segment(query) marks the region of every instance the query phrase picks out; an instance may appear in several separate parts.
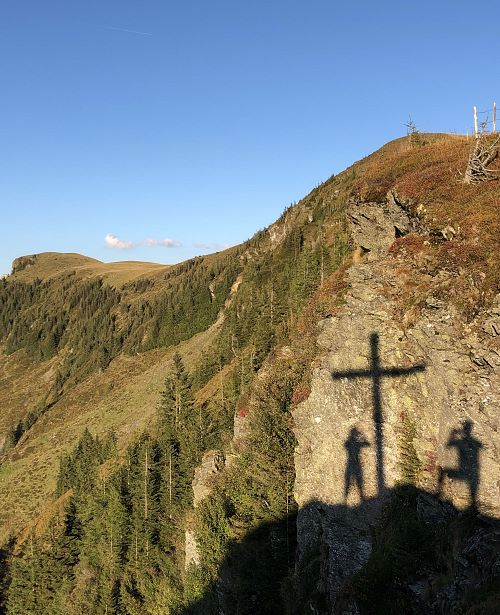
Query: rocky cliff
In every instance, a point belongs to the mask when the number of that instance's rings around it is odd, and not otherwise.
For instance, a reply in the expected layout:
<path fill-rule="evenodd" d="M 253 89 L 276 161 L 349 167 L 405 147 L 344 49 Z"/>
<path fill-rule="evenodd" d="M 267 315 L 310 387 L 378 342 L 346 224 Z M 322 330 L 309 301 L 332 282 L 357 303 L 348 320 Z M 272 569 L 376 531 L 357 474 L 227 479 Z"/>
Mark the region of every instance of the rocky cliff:
<path fill-rule="evenodd" d="M 410 484 L 451 504 L 454 511 L 473 510 L 498 518 L 500 511 L 498 456 L 500 445 L 498 422 L 500 379 L 500 355 L 498 344 L 500 296 L 491 309 L 466 323 L 442 290 L 454 285 L 460 274 L 443 268 L 430 272 L 419 255 L 412 254 L 408 246 L 416 242 L 430 242 L 421 219 L 410 217 L 404 204 L 392 193 L 383 203 L 351 202 L 348 213 L 356 248 L 355 259 L 347 274 L 348 288 L 343 307 L 333 316 L 321 321 L 318 342 L 323 354 L 319 366 L 313 370 L 311 394 L 293 413 L 297 442 L 295 495 L 298 505 L 298 566 L 313 551 L 321 553 L 321 574 L 317 583 L 334 612 L 343 612 L 339 598 L 348 580 L 368 562 L 373 546 L 373 531 L 391 491 L 399 485 Z M 447 242 L 454 234 L 443 232 L 440 241 Z M 437 597 L 426 597 L 428 609 Z"/>

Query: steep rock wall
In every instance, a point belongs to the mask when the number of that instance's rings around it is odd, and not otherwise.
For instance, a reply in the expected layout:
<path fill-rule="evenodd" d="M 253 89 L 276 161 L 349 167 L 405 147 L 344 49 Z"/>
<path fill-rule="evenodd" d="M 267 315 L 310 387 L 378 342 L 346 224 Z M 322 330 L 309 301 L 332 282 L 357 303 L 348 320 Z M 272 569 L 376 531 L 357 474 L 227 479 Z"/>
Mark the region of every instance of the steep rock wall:
<path fill-rule="evenodd" d="M 451 305 L 429 294 L 416 320 L 404 321 L 398 300 L 402 285 L 429 275 L 414 264 L 405 263 L 405 267 L 387 250 L 397 237 L 418 229 L 392 194 L 384 204 L 352 203 L 349 212 L 353 238 L 358 246 L 354 263 L 348 273 L 349 290 L 341 313 L 320 323 L 319 345 L 325 351 L 320 365 L 313 371 L 311 396 L 293 413 L 297 440 L 295 497 L 300 507 L 298 518 L 298 565 L 312 550 L 321 551 L 321 590 L 333 605 L 344 582 L 366 562 L 371 552 L 372 531 L 388 491 L 400 481 L 411 482 L 463 509 L 475 504 L 483 513 L 500 518 L 500 485 L 498 467 L 500 444 L 499 428 L 500 356 L 495 338 L 500 330 L 498 303 L 470 327 L 465 325 Z M 436 276 L 440 282 L 454 274 L 441 270 Z"/>

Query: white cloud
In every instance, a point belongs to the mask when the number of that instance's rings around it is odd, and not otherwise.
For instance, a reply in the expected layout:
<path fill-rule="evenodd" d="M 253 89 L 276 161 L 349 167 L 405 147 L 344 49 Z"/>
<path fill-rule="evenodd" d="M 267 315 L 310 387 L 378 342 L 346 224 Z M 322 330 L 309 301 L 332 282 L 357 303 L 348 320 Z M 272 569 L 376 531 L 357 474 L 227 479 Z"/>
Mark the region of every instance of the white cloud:
<path fill-rule="evenodd" d="M 107 248 L 124 250 L 136 248 L 140 246 L 153 247 L 160 246 L 170 248 L 176 248 L 182 245 L 180 241 L 168 238 L 158 239 L 149 238 L 141 242 L 137 243 L 132 241 L 120 239 L 115 235 L 109 232 L 104 239 Z"/>
<path fill-rule="evenodd" d="M 230 244 L 222 243 L 195 243 L 194 246 L 196 248 L 205 251 L 216 251 L 228 249 L 230 246 L 231 248 Z"/>
<path fill-rule="evenodd" d="M 122 250 L 131 249 L 137 246 L 135 243 L 131 241 L 120 239 L 113 234 L 109 233 L 105 236 L 104 240 L 107 247 L 113 249 L 118 249 Z"/>
<path fill-rule="evenodd" d="M 143 242 L 147 247 L 161 246 L 169 248 L 174 248 L 179 247 L 182 245 L 180 241 L 171 239 L 170 238 L 160 239 L 161 240 L 149 238 Z"/>

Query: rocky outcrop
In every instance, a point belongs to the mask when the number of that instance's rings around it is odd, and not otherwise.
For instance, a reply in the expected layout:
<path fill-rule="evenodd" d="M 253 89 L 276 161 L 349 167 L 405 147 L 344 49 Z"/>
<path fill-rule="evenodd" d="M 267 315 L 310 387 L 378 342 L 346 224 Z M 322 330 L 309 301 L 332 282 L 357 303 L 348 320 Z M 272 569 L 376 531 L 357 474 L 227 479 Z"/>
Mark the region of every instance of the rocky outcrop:
<path fill-rule="evenodd" d="M 193 492 L 193 505 L 196 508 L 202 500 L 210 494 L 212 481 L 215 476 L 224 468 L 225 461 L 223 451 L 215 450 L 209 450 L 203 456 L 201 465 L 196 468 L 192 486 Z"/>
<path fill-rule="evenodd" d="M 193 506 L 196 508 L 204 498 L 210 495 L 213 478 L 224 469 L 225 463 L 224 453 L 218 450 L 210 450 L 203 455 L 201 463 L 196 469 L 192 485 L 193 493 Z M 185 566 L 186 570 L 190 565 L 199 565 L 200 558 L 195 534 L 191 528 L 187 527 L 185 534 Z"/>
<path fill-rule="evenodd" d="M 391 196 L 383 205 L 376 203 L 367 203 L 352 201 L 348 209 L 348 214 L 354 243 L 372 260 L 379 257 L 385 253 L 396 238 L 405 235 L 413 229 L 413 224 L 404 209 L 394 200 L 394 196 L 390 192 Z"/>
<path fill-rule="evenodd" d="M 25 256 L 22 256 L 15 259 L 12 264 L 12 274 L 22 271 L 27 268 L 34 264 L 36 260 L 36 255 L 29 255 Z"/>
<path fill-rule="evenodd" d="M 447 302 L 429 295 L 417 319 L 408 323 L 402 319 L 398 298 L 401 286 L 427 274 L 409 265 L 403 274 L 396 258 L 387 252 L 394 239 L 418 228 L 393 196 L 384 205 L 353 203 L 348 210 L 358 256 L 348 273 L 349 290 L 340 313 L 321 322 L 318 343 L 324 352 L 321 364 L 313 371 L 311 395 L 293 413 L 297 440 L 295 497 L 299 505 L 298 524 L 299 563 L 314 548 L 323 552 L 323 571 L 320 583 L 333 606 L 344 582 L 370 558 L 373 529 L 388 491 L 399 482 L 409 482 L 452 503 L 458 510 L 474 506 L 493 517 L 500 517 L 500 485 L 498 467 L 500 444 L 499 428 L 500 352 L 484 340 L 499 335 L 499 302 L 483 317 L 482 326 L 466 326 Z M 440 271 L 441 280 L 450 274 Z"/>

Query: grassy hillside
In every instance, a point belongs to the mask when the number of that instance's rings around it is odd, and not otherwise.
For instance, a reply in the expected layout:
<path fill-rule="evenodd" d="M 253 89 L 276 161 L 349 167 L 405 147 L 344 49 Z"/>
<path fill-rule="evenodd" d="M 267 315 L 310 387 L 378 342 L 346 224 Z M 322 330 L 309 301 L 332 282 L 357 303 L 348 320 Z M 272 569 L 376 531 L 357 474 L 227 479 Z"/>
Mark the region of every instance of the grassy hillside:
<path fill-rule="evenodd" d="M 130 282 L 142 276 L 150 277 L 157 273 L 166 271 L 170 266 L 147 262 L 131 261 L 104 263 L 92 258 L 77 254 L 46 252 L 17 258 L 13 263 L 11 279 L 26 282 L 31 282 L 36 279 L 46 280 L 60 276 L 65 273 L 72 272 L 78 279 L 87 279 L 101 277 L 109 284 L 116 287 L 122 287 L 125 283 Z"/>
<path fill-rule="evenodd" d="M 78 255 L 46 253 L 15 260 L 13 274 L 1 283 L 0 297 L 3 344 L 0 356 L 0 402 L 5 410 L 0 416 L 0 495 L 3 503 L 0 515 L 0 543 L 13 531 L 17 530 L 40 510 L 48 494 L 54 490 L 60 456 L 74 447 L 85 427 L 100 435 L 114 429 L 121 448 L 125 447 L 134 435 L 141 432 L 157 409 L 160 389 L 168 372 L 175 342 L 188 338 L 175 348 L 191 366 L 220 327 L 221 319 L 231 300 L 231 268 L 223 269 L 217 254 L 173 267 L 144 263 L 104 263 Z M 167 326 L 162 321 L 168 317 L 176 320 L 175 329 L 161 336 Z M 58 326 L 61 330 L 52 344 L 51 332 Z M 200 308 L 201 318 L 192 318 L 196 305 Z M 230 249 L 222 258 L 234 259 Z M 199 294 L 198 301 L 191 301 L 194 293 Z"/>
<path fill-rule="evenodd" d="M 17 531 L 44 508 L 48 494 L 55 490 L 60 457 L 73 449 L 85 428 L 103 437 L 112 429 L 116 434 L 120 450 L 124 449 L 131 441 L 147 427 L 156 412 L 163 383 L 171 369 L 172 349 L 148 351 L 135 356 L 119 355 L 104 372 L 93 374 L 66 393 L 24 434 L 14 448 L 9 450 L 1 459 L 0 472 L 0 491 L 2 502 L 0 514 L 0 544 L 5 541 L 11 531 Z M 214 332 L 203 332 L 177 347 L 187 364 L 192 364 L 199 358 L 201 347 L 209 341 Z M 26 372 L 18 374 L 17 379 L 12 378 L 9 385 L 16 389 L 26 388 L 22 391 L 26 400 L 33 394 L 40 375 L 40 364 L 30 370 L 26 386 Z M 20 400 L 8 396 L 8 388 L 2 386 L 2 394 L 6 393 L 3 403 L 14 412 L 14 403 L 20 404 Z M 43 391 L 38 393 L 43 399 Z"/>
<path fill-rule="evenodd" d="M 238 247 L 169 267 L 147 263 L 103 263 L 79 255 L 47 253 L 16 259 L 13 274 L 0 283 L 0 325 L 2 380 L 1 398 L 7 410 L 0 419 L 0 446 L 4 449 L 0 469 L 0 491 L 4 504 L 1 516 L 3 537 L 24 524 L 39 511 L 46 496 L 54 489 L 59 455 L 73 447 L 86 426 L 98 435 L 113 427 L 122 449 L 148 422 L 158 407 L 159 396 L 174 350 L 178 350 L 202 387 L 223 368 L 228 380 L 237 380 L 227 398 L 249 384 L 268 352 L 280 338 L 284 338 L 303 301 L 332 268 L 332 258 L 343 257 L 346 231 L 340 218 L 322 231 L 322 222 L 331 212 L 318 188 L 296 206 L 287 210 L 275 225 Z M 201 394 L 200 406 L 211 402 Z"/>

